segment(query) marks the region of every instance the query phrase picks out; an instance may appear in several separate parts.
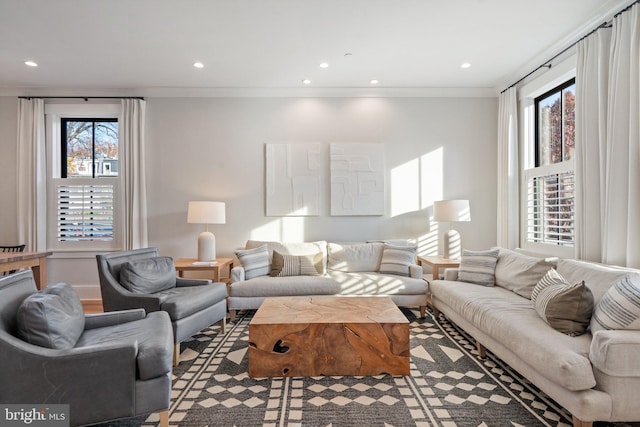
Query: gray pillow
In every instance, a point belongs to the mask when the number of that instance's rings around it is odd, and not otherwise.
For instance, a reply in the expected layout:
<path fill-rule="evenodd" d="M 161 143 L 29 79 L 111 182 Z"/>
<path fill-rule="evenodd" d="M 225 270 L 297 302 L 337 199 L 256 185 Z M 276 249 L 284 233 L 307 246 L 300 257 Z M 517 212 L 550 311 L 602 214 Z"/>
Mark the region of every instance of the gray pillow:
<path fill-rule="evenodd" d="M 393 274 L 403 276 L 410 276 L 410 266 L 416 263 L 416 256 L 417 248 L 410 246 L 397 246 L 385 244 L 383 249 L 379 272 L 385 274 Z"/>
<path fill-rule="evenodd" d="M 591 292 L 584 282 L 574 284 L 553 284 L 540 289 L 533 303 L 536 311 L 545 322 L 558 331 L 571 336 L 579 336 L 586 332 L 590 322 L 594 305 L 594 300 Z"/>
<path fill-rule="evenodd" d="M 494 250 L 480 251 L 463 250 L 463 252 L 458 272 L 458 280 L 472 283 L 484 286 L 495 286 L 495 269 L 499 253 L 499 249 L 492 249 Z"/>
<path fill-rule="evenodd" d="M 66 349 L 73 348 L 84 330 L 85 322 L 83 309 L 80 299 L 71 285 L 64 283 L 58 283 L 28 296 L 21 304 L 17 313 L 17 335 L 23 340 L 32 344 L 53 349 Z"/>
<path fill-rule="evenodd" d="M 176 286 L 176 273 L 172 257 L 155 257 L 146 259 L 126 262 L 122 265 L 120 273 L 120 284 L 129 291 L 134 293 L 147 294 L 154 293 L 173 288 Z"/>
<path fill-rule="evenodd" d="M 245 271 L 245 279 L 249 280 L 253 278 L 268 275 L 270 274 L 270 264 L 269 253 L 267 244 L 262 245 L 253 249 L 237 250 L 235 253 Z"/>

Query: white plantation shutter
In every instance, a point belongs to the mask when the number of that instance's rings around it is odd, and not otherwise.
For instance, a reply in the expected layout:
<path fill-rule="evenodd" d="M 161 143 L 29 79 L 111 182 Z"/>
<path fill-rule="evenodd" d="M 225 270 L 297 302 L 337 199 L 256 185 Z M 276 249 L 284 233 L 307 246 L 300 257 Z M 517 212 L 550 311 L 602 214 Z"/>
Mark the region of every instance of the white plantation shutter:
<path fill-rule="evenodd" d="M 71 180 L 66 180 L 56 185 L 56 213 L 57 221 L 56 226 L 57 242 L 112 241 L 114 237 L 114 217 L 115 205 L 114 201 L 115 185 L 98 183 L 90 184 L 70 183 Z"/>
<path fill-rule="evenodd" d="M 547 167 L 540 167 L 526 171 L 527 193 L 527 230 L 526 241 L 532 243 L 539 243 L 570 247 L 574 246 L 574 187 L 574 177 L 573 166 L 568 162 L 563 162 Z"/>

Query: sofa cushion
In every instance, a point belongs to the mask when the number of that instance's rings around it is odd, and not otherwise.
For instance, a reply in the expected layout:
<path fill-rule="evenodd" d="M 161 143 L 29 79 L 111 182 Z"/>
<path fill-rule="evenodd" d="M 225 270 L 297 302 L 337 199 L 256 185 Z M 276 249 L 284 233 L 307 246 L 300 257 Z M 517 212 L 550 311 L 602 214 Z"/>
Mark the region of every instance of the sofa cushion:
<path fill-rule="evenodd" d="M 280 254 L 278 251 L 274 250 L 271 266 L 270 276 L 274 277 L 297 276 L 316 276 L 322 274 L 322 254 L 318 252 L 314 255 L 294 255 Z"/>
<path fill-rule="evenodd" d="M 427 282 L 420 278 L 420 279 L 396 275 L 389 275 L 381 273 L 371 273 L 365 272 L 349 273 L 338 271 L 329 271 L 329 276 L 340 285 L 339 295 L 426 295 L 428 287 Z"/>
<path fill-rule="evenodd" d="M 458 280 L 485 286 L 495 286 L 495 270 L 497 261 L 499 254 L 499 249 L 491 249 L 493 250 L 479 251 L 463 250 L 463 252 L 458 272 Z"/>
<path fill-rule="evenodd" d="M 250 249 L 266 244 L 269 255 L 269 262 L 271 262 L 273 251 L 276 250 L 281 254 L 296 255 L 313 255 L 319 252 L 323 254 L 323 275 L 326 271 L 327 255 L 327 242 L 325 241 L 283 243 L 274 241 L 264 241 L 248 240 L 245 248 Z"/>
<path fill-rule="evenodd" d="M 78 341 L 77 347 L 85 347 L 123 342 L 136 343 L 138 350 L 136 358 L 138 376 L 142 381 L 154 378 L 170 373 L 172 369 L 173 337 L 172 326 L 167 313 L 163 311 L 147 313 L 146 318 L 108 327 L 91 329 L 84 332 Z"/>
<path fill-rule="evenodd" d="M 480 287 L 466 282 L 437 280 L 430 283 L 430 290 L 437 308 L 445 308 L 438 305 L 445 305 L 463 316 L 470 323 L 505 346 L 520 359 L 550 381 L 570 390 L 585 390 L 593 388 L 596 383 L 589 357 L 591 334 L 586 334 L 576 337 L 571 337 L 555 330 L 545 323 L 537 313 L 529 300 L 501 287 Z"/>
<path fill-rule="evenodd" d="M 248 249 L 235 251 L 235 255 L 239 260 L 245 272 L 245 279 L 249 280 L 253 278 L 268 275 L 270 272 L 270 259 L 267 244 L 261 244 L 263 245 Z"/>
<path fill-rule="evenodd" d="M 23 300 L 17 311 L 17 335 L 25 341 L 38 346 L 55 349 L 66 349 L 73 348 L 84 330 L 85 322 L 83 307 L 77 294 L 71 285 L 64 283 L 59 283 L 47 287 L 42 290 L 32 294 Z"/>
<path fill-rule="evenodd" d="M 225 299 L 227 295 L 225 284 L 218 282 L 199 286 L 177 287 L 163 291 L 157 294 L 161 297 L 160 309 L 167 312 L 173 321 L 185 318 L 195 313 L 197 313 Z"/>
<path fill-rule="evenodd" d="M 604 329 L 611 330 L 621 329 L 640 330 L 640 281 L 636 278 L 627 276 L 611 287 L 597 305 L 594 311 L 590 326 L 592 333 L 596 331 Z"/>
<path fill-rule="evenodd" d="M 575 284 L 561 283 L 549 285 L 541 288 L 538 293 L 534 305 L 536 311 L 546 323 L 558 331 L 571 336 L 579 336 L 587 331 L 593 310 L 593 295 L 583 282 Z"/>
<path fill-rule="evenodd" d="M 327 268 L 328 270 L 348 272 L 374 272 L 379 270 L 383 252 L 384 244 L 380 242 L 373 242 L 369 243 L 351 243 L 347 244 L 333 243 L 328 243 L 328 253 Z"/>
<path fill-rule="evenodd" d="M 290 296 L 330 295 L 334 295 L 340 292 L 340 285 L 335 281 L 325 275 L 321 276 L 299 276 L 277 277 L 263 276 L 248 280 L 231 283 L 229 286 L 229 297 L 267 297 Z"/>
<path fill-rule="evenodd" d="M 125 288 L 131 292 L 145 294 L 155 293 L 175 287 L 176 281 L 176 273 L 172 257 L 154 257 L 152 258 L 130 261 L 123 264 L 120 271 L 120 284 Z"/>
<path fill-rule="evenodd" d="M 510 290 L 526 298 L 530 298 L 533 290 L 536 285 L 540 280 L 551 268 L 555 268 L 557 260 L 554 258 L 539 258 L 530 256 L 511 250 L 500 248 L 500 250 L 495 270 L 495 284 L 502 287 Z"/>
<path fill-rule="evenodd" d="M 410 276 L 409 267 L 416 263 L 416 254 L 417 248 L 412 246 L 396 246 L 388 244 L 384 244 L 384 248 L 382 254 L 379 271 L 384 274 L 391 274 L 403 276 Z"/>

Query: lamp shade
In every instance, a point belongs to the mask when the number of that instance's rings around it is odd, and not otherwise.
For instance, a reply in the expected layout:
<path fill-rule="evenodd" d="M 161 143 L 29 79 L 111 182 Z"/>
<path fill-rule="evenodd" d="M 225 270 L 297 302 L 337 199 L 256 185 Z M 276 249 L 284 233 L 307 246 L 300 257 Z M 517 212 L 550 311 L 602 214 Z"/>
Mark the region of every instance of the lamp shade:
<path fill-rule="evenodd" d="M 433 217 L 433 221 L 444 222 L 466 222 L 471 221 L 469 204 L 469 200 L 443 200 L 434 202 Z"/>
<path fill-rule="evenodd" d="M 191 201 L 188 205 L 188 216 L 187 221 L 188 223 L 203 224 L 224 224 L 226 221 L 226 211 L 224 202 L 206 201 Z"/>

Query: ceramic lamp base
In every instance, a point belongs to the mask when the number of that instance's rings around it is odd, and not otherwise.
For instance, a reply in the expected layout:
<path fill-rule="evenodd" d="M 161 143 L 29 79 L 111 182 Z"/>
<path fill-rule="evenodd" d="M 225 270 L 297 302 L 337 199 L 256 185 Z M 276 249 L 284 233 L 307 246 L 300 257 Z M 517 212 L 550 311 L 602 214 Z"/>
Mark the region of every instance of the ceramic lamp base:
<path fill-rule="evenodd" d="M 460 234 L 456 230 L 450 229 L 444 233 L 443 240 L 443 253 L 444 258 L 453 259 L 457 259 L 461 258 L 461 243 Z"/>
<path fill-rule="evenodd" d="M 213 233 L 206 231 L 199 233 L 198 240 L 198 261 L 214 261 L 216 258 L 215 241 L 215 237 Z"/>

